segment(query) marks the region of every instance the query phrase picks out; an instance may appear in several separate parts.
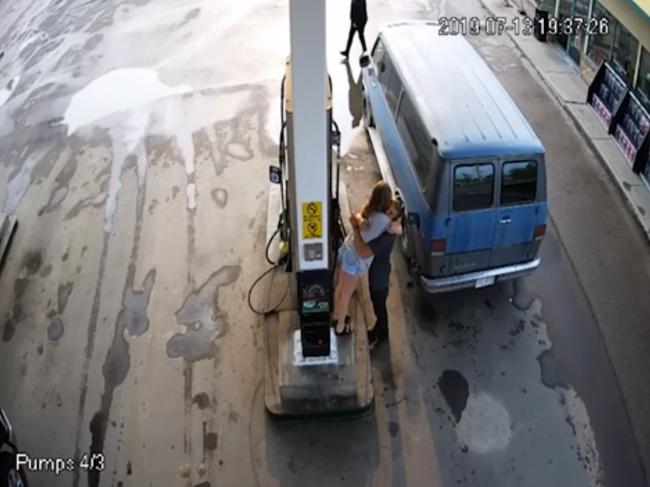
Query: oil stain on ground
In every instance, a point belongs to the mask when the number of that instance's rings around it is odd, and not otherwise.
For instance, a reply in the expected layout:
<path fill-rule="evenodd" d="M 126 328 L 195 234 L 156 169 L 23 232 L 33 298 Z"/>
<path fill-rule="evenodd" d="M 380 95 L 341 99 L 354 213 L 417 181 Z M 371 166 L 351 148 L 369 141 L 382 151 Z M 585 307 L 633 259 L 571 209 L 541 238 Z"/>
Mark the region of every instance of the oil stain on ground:
<path fill-rule="evenodd" d="M 198 393 L 193 397 L 192 402 L 192 403 L 197 405 L 199 409 L 203 410 L 209 407 L 210 405 L 210 400 L 209 396 L 205 393 Z"/>
<path fill-rule="evenodd" d="M 466 407 L 469 394 L 469 389 L 468 382 L 461 373 L 455 370 L 448 369 L 444 370 L 437 383 L 440 390 L 448 405 L 451 410 L 457 424 L 461 421 L 462 414 Z"/>
<path fill-rule="evenodd" d="M 167 342 L 167 353 L 170 358 L 182 357 L 189 362 L 194 362 L 213 357 L 216 350 L 214 341 L 226 332 L 227 324 L 223 315 L 217 307 L 219 287 L 234 283 L 240 275 L 241 270 L 240 266 L 224 266 L 214 272 L 206 282 L 196 291 L 187 296 L 181 308 L 177 311 L 176 316 L 178 323 L 187 327 L 187 331 L 182 334 L 176 334 Z"/>

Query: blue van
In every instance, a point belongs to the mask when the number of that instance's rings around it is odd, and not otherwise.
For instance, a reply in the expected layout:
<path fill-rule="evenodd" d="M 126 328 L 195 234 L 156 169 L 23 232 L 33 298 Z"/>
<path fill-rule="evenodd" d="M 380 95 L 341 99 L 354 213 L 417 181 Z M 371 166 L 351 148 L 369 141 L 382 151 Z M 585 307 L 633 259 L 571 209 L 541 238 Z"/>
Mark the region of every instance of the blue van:
<path fill-rule="evenodd" d="M 376 152 L 382 174 L 405 201 L 408 218 L 401 242 L 402 250 L 426 292 L 435 293 L 470 287 L 484 287 L 500 280 L 522 276 L 533 271 L 540 263 L 538 252 L 546 230 L 547 210 L 544 147 L 518 108 L 483 60 L 463 37 L 440 35 L 438 23 L 409 21 L 387 25 L 381 31 L 368 58 L 363 61 L 363 110 L 365 124 Z"/>

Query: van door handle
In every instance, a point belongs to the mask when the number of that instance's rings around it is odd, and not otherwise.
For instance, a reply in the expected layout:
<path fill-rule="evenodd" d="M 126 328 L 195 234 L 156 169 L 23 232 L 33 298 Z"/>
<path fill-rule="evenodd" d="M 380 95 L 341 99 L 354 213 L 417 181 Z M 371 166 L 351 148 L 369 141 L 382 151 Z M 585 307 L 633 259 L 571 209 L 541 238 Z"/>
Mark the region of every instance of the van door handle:
<path fill-rule="evenodd" d="M 511 218 L 509 217 L 504 217 L 499 220 L 500 225 L 501 224 L 505 224 L 504 225 L 512 223 L 511 222 Z"/>

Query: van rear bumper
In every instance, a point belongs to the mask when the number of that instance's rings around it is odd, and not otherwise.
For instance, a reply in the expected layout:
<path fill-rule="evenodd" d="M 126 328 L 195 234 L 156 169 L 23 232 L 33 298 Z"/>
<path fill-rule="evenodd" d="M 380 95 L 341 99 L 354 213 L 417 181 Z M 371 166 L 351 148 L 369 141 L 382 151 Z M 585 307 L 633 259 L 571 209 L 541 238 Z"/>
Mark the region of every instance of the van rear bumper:
<path fill-rule="evenodd" d="M 426 292 L 432 294 L 448 292 L 461 289 L 476 287 L 484 287 L 498 281 L 516 278 L 529 274 L 539 266 L 541 259 L 538 258 L 533 261 L 507 266 L 451 276 L 435 278 L 424 276 L 420 276 L 420 281 L 423 288 Z M 487 285 L 484 281 L 488 281 Z"/>

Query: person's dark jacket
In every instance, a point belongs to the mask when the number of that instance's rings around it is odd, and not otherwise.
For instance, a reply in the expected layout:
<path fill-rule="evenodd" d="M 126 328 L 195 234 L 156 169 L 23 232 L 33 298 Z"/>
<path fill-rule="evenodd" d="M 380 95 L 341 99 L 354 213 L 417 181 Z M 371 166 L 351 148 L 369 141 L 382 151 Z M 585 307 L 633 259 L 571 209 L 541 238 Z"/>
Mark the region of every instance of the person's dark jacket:
<path fill-rule="evenodd" d="M 368 243 L 374 255 L 373 261 L 370 268 L 368 277 L 369 281 L 369 286 L 371 290 L 383 290 L 389 288 L 389 280 L 391 267 L 390 262 L 390 258 L 395 240 L 395 236 L 386 232 Z"/>
<path fill-rule="evenodd" d="M 360 27 L 365 25 L 367 21 L 366 0 L 352 0 L 351 5 L 351 13 L 350 17 L 353 25 L 355 25 Z"/>

